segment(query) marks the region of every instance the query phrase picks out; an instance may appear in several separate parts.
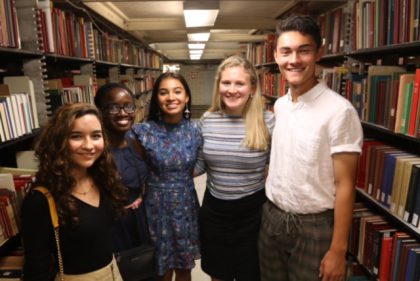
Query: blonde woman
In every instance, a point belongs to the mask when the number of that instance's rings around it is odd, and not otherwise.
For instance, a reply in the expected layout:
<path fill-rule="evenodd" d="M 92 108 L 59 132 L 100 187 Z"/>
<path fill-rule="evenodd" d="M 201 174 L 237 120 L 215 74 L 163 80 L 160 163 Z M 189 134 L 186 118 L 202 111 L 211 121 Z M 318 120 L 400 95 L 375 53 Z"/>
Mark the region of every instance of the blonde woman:
<path fill-rule="evenodd" d="M 256 70 L 250 62 L 239 56 L 232 56 L 223 61 L 219 67 L 216 76 L 212 104 L 210 108 L 203 116 L 200 123 L 203 140 L 203 145 L 200 151 L 195 170 L 196 175 L 207 173 L 207 186 L 199 216 L 200 234 L 202 259 L 201 264 L 204 272 L 210 275 L 213 281 L 219 280 L 256 281 L 260 279 L 257 245 L 257 239 L 261 218 L 261 207 L 266 200 L 264 188 L 265 182 L 265 170 L 268 160 L 271 134 L 274 124 L 274 118 L 272 113 L 264 110 L 264 106 L 260 91 Z"/>

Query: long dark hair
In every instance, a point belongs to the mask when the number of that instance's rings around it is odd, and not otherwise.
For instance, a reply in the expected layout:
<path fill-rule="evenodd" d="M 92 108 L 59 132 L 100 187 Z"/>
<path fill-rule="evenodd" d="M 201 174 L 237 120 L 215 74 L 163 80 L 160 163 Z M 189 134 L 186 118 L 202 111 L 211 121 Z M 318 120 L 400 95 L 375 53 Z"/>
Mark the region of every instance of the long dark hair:
<path fill-rule="evenodd" d="M 191 102 L 192 98 L 191 95 L 191 91 L 186 80 L 185 79 L 181 74 L 170 72 L 165 72 L 167 73 L 162 73 L 157 79 L 154 84 L 150 103 L 148 120 L 152 120 L 156 121 L 160 119 L 161 117 L 161 110 L 158 103 L 158 96 L 160 85 L 162 81 L 168 78 L 172 78 L 177 80 L 180 81 L 184 88 L 189 98 L 189 99 L 186 106 L 187 106 L 190 111 L 191 109 Z M 186 119 L 190 119 L 190 113 L 187 117 L 184 113 L 184 118 Z"/>
<path fill-rule="evenodd" d="M 72 130 L 75 120 L 83 116 L 91 114 L 97 117 L 101 124 L 101 127 L 104 128 L 99 111 L 96 107 L 90 104 L 82 103 L 76 103 L 74 104 L 66 104 L 59 108 L 43 129 L 35 145 L 35 154 L 39 163 L 39 168 L 36 174 L 36 181 L 33 186 L 45 186 L 52 194 L 56 203 L 60 224 L 77 224 L 79 220 L 77 204 L 75 199 L 71 194 L 72 187 L 77 183 L 71 172 L 72 168 L 68 146 L 68 140 Z M 105 195 L 109 202 L 110 206 L 116 215 L 121 214 L 125 205 L 126 191 L 122 184 L 114 162 L 110 153 L 107 149 L 108 145 L 106 134 L 103 134 L 105 150 L 92 166 L 88 168 L 88 173 L 92 178 L 94 182 L 101 190 L 101 194 Z"/>

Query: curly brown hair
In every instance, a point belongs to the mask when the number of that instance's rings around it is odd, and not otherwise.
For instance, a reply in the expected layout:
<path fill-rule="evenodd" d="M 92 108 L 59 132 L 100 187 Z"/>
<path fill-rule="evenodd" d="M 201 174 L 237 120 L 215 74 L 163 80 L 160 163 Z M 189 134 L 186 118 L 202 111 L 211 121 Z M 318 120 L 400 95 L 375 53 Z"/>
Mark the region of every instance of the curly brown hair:
<path fill-rule="evenodd" d="M 68 140 L 72 130 L 75 120 L 83 116 L 90 114 L 96 116 L 100 122 L 103 129 L 104 127 L 100 113 L 95 106 L 85 103 L 65 104 L 58 109 L 43 129 L 35 144 L 35 154 L 39 163 L 39 168 L 36 174 L 36 181 L 33 186 L 45 186 L 52 194 L 57 206 L 57 210 L 61 224 L 78 224 L 79 220 L 78 210 L 75 198 L 71 194 L 71 190 L 76 185 L 76 180 L 72 175 L 72 163 L 70 160 L 70 154 L 68 146 Z M 121 183 L 119 174 L 110 152 L 108 150 L 108 141 L 105 133 L 103 134 L 104 144 L 104 150 L 101 155 L 87 171 L 92 178 L 95 184 L 101 190 L 101 196 L 104 196 L 116 217 L 124 211 L 124 206 L 126 203 L 126 190 Z"/>

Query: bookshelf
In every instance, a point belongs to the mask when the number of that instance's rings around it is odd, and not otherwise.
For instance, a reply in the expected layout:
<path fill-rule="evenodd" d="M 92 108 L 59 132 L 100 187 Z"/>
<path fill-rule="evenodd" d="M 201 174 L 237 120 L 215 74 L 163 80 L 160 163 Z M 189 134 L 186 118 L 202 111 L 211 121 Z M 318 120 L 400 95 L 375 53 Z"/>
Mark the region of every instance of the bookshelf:
<path fill-rule="evenodd" d="M 157 75 L 161 72 L 164 58 L 144 43 L 112 25 L 99 15 L 85 7 L 80 1 L 18 0 L 20 1 L 6 1 L 10 7 L 10 16 L 7 21 L 0 16 L 1 29 L 0 34 L 0 123 L 0 167 L 17 168 L 16 151 L 32 150 L 34 142 L 42 127 L 58 105 L 52 102 L 80 101 L 93 102 L 93 96 L 100 83 L 113 82 L 123 82 L 135 93 L 139 103 L 143 105 L 147 102 L 145 98 Z M 8 255 L 20 242 L 19 235 L 4 235 L 4 223 L 0 221 L 0 256 Z M 8 108 L 8 102 L 16 95 L 20 98 L 15 98 L 23 109 Z M 12 173 L 29 173 L 20 169 L 11 172 L 1 168 L 0 174 L 4 175 Z M 23 118 L 25 123 L 19 123 L 20 131 L 17 131 L 18 122 Z M 16 195 L 23 190 L 17 190 L 17 185 L 15 181 Z M 18 110 L 21 115 L 13 116 Z M 6 183 L 2 177 L 0 184 Z M 56 97 L 54 91 L 59 92 Z M 23 92 L 27 90 L 31 93 Z"/>
<path fill-rule="evenodd" d="M 319 63 L 321 67 L 320 77 L 335 85 L 330 85 L 334 90 L 351 101 L 359 113 L 366 141 L 372 139 L 381 142 L 377 147 L 387 145 L 391 147 L 377 148 L 378 153 L 365 149 L 360 159 L 357 190 L 357 200 L 364 203 L 371 213 L 364 216 L 376 214 L 389 226 L 407 234 L 409 238 L 420 244 L 420 227 L 414 206 L 420 206 L 420 182 L 412 171 L 420 169 L 420 149 L 420 103 L 415 97 L 416 82 L 419 85 L 420 67 L 420 0 L 380 1 L 355 0 L 338 3 L 329 7 L 322 5 L 316 8 L 316 3 L 299 3 L 289 11 L 282 15 L 280 19 L 294 13 L 310 14 L 318 19 L 327 51 Z M 265 78 L 268 74 L 277 76 L 277 82 L 279 74 L 274 62 L 268 60 L 267 52 L 273 51 L 269 35 L 265 41 L 248 45 L 248 57 L 256 66 L 262 74 L 260 78 L 264 96 L 272 103 L 283 94 L 271 85 L 267 86 Z M 406 278 L 399 273 L 397 279 L 385 279 L 391 274 L 384 269 L 393 267 L 396 261 L 388 260 L 382 271 L 376 266 L 363 264 L 363 256 L 356 252 L 350 255 L 357 258 L 371 280 L 414 280 L 412 275 Z M 402 171 L 397 172 L 396 167 L 389 164 L 393 156 L 396 160 Z M 400 91 L 402 84 L 405 88 L 406 82 L 414 84 L 408 87 L 410 94 Z M 399 265 L 401 258 L 396 264 L 404 271 L 411 266 L 404 263 Z M 337 23 L 336 15 L 341 13 L 341 24 Z M 357 231 L 357 235 L 361 235 L 362 239 L 368 234 Z M 417 269 L 420 258 L 416 255 Z M 378 255 L 382 258 L 379 246 Z M 370 188 L 377 192 L 371 193 Z M 398 158 L 408 158 L 403 161 Z M 399 199 L 394 203 L 394 197 Z M 402 80 L 403 74 L 407 76 Z M 405 110 L 403 103 L 407 105 Z"/>

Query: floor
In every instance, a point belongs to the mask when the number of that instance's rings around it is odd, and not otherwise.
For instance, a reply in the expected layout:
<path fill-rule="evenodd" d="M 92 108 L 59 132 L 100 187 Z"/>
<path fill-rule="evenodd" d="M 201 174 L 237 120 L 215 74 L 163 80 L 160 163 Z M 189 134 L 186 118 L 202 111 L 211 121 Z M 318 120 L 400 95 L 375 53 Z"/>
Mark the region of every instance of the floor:
<path fill-rule="evenodd" d="M 200 261 L 199 259 L 196 263 L 196 267 L 192 270 L 192 281 L 211 281 L 210 277 L 201 270 Z M 201 204 L 205 189 L 206 183 L 206 176 L 204 173 L 204 175 L 194 178 L 195 185 L 200 203 Z"/>

